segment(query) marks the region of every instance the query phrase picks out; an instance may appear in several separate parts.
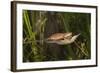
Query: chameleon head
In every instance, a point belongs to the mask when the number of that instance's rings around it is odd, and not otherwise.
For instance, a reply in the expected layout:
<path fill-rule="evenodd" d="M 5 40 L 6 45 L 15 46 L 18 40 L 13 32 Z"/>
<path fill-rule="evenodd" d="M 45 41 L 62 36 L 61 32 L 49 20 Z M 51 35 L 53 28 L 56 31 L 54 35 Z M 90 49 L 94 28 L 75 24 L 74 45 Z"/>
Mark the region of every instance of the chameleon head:
<path fill-rule="evenodd" d="M 64 37 L 66 38 L 70 36 L 72 36 L 72 32 L 67 32 L 69 33 L 65 33 Z"/>

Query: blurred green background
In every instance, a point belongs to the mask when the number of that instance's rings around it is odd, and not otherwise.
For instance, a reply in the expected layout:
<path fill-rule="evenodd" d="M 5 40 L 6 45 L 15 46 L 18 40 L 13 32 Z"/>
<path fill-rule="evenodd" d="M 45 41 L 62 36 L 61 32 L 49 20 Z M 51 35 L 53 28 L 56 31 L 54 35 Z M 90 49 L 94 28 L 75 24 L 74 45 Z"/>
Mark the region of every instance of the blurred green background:
<path fill-rule="evenodd" d="M 91 40 L 90 36 L 91 30 L 91 14 L 89 13 L 84 13 L 66 12 L 62 12 L 44 11 L 39 11 L 27 10 L 23 10 L 23 62 L 34 62 L 49 61 L 53 61 L 70 60 L 77 60 L 90 59 L 91 57 Z M 76 44 L 74 43 L 67 45 L 61 45 L 45 43 L 43 40 L 47 38 L 51 35 L 55 33 L 59 33 L 66 32 L 72 32 L 74 34 L 82 33 L 81 34 L 78 38 L 77 37 Z"/>

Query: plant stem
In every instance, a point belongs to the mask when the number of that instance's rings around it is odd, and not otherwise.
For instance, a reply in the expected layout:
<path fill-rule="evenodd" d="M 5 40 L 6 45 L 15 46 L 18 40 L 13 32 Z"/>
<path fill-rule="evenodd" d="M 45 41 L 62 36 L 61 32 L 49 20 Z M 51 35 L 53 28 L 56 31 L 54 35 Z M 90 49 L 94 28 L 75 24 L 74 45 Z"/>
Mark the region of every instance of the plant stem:
<path fill-rule="evenodd" d="M 75 45 L 79 48 L 84 55 L 88 56 L 89 55 L 85 53 L 82 49 L 77 43 L 78 42 L 74 41 Z"/>

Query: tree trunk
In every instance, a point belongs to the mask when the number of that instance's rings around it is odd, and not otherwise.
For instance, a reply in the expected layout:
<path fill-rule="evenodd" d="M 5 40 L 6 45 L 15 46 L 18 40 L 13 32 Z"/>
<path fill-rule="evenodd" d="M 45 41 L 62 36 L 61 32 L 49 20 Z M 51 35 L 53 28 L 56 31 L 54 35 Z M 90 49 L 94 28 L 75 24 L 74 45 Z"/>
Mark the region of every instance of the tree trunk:
<path fill-rule="evenodd" d="M 60 25 L 62 24 L 58 22 L 60 21 L 58 16 L 56 12 L 47 12 L 47 18 L 48 18 L 44 31 L 45 29 L 44 33 L 44 37 L 47 38 L 53 34 L 56 33 L 63 32 L 63 25 Z M 58 60 L 61 59 L 59 60 L 63 59 L 63 54 L 64 56 L 63 50 L 64 52 L 63 48 L 60 47 L 62 46 L 52 43 L 54 44 L 49 43 L 45 43 L 44 47 L 45 45 L 44 49 L 46 50 L 44 52 L 46 56 L 46 60 Z"/>

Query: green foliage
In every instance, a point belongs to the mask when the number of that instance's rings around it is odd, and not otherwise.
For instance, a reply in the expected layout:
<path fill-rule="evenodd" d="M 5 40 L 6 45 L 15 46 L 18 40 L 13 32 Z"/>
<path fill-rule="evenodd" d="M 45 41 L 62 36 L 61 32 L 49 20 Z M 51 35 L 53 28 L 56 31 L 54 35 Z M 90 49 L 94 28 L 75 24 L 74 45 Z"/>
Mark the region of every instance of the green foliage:
<path fill-rule="evenodd" d="M 90 59 L 91 57 L 91 48 L 90 46 L 91 42 L 90 38 L 91 28 L 91 15 L 88 13 L 80 13 L 62 12 L 55 12 L 43 11 L 39 11 L 23 10 L 23 62 L 32 62 L 45 61 L 49 61 L 66 60 L 73 60 Z M 67 45 L 59 46 L 61 45 L 53 44 L 48 44 L 44 42 L 44 39 L 46 39 L 50 33 L 54 33 L 56 32 L 73 32 L 73 34 L 77 34 L 79 33 L 81 34 L 75 42 L 71 44 Z"/>

